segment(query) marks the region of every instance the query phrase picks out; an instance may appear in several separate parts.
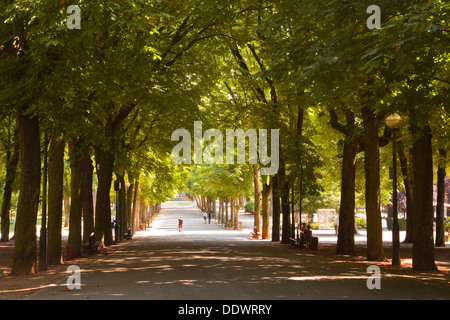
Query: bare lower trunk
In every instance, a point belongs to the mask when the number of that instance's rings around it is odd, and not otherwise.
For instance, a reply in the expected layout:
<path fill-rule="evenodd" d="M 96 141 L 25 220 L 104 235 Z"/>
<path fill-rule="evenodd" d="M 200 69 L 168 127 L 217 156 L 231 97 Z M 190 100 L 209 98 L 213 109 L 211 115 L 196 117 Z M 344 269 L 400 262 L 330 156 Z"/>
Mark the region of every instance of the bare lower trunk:
<path fill-rule="evenodd" d="M 17 211 L 15 235 L 15 244 L 11 275 L 35 274 L 37 270 L 36 259 L 36 229 L 37 213 L 39 200 L 41 171 L 40 152 L 40 143 L 39 120 L 38 116 L 26 115 L 22 112 L 19 116 L 20 157 L 21 177 L 20 191 Z"/>
<path fill-rule="evenodd" d="M 362 109 L 362 115 L 364 127 L 364 140 L 365 156 L 364 160 L 365 174 L 365 191 L 367 226 L 367 259 L 373 261 L 381 261 L 385 259 L 382 238 L 382 230 L 380 204 L 380 185 L 379 162 L 379 147 L 378 126 L 374 110 L 366 105 Z"/>
<path fill-rule="evenodd" d="M 281 240 L 280 239 L 280 213 L 281 209 L 280 204 L 280 188 L 279 173 L 278 173 L 274 176 L 273 180 L 272 199 L 273 212 L 272 210 L 272 235 L 271 240 L 276 242 Z"/>
<path fill-rule="evenodd" d="M 47 257 L 47 264 L 49 265 L 62 264 L 61 236 L 62 228 L 63 204 L 64 160 L 65 139 L 61 138 L 56 138 L 51 141 L 49 149 L 48 172 L 48 234 Z"/>
<path fill-rule="evenodd" d="M 414 176 L 413 180 L 414 210 L 413 253 L 413 270 L 420 271 L 437 271 L 435 263 L 433 236 L 433 174 L 432 151 L 432 137 L 430 128 L 426 126 L 422 128 L 413 127 L 413 132 L 418 138 L 413 145 L 413 164 Z"/>
<path fill-rule="evenodd" d="M 443 247 L 445 246 L 444 209 L 445 209 L 444 205 L 445 201 L 445 182 L 446 170 L 445 168 L 446 150 L 440 148 L 439 153 L 441 157 L 441 165 L 438 166 L 437 177 L 437 190 L 436 213 L 436 237 L 435 246 L 438 247 L 438 246 Z"/>
<path fill-rule="evenodd" d="M 254 184 L 255 196 L 255 205 L 254 220 L 254 224 L 256 228 L 256 232 L 259 233 L 261 232 L 260 212 L 261 206 L 261 197 L 259 185 L 259 171 L 256 165 L 254 164 L 252 165 L 253 171 Z"/>
<path fill-rule="evenodd" d="M 9 144 L 9 148 L 6 152 L 6 172 L 5 183 L 2 206 L 1 209 L 1 237 L 0 241 L 5 242 L 9 241 L 10 216 L 9 218 L 11 204 L 11 200 L 13 185 L 16 179 L 17 165 L 18 165 L 19 157 L 18 131 L 15 129 L 13 139 Z"/>
<path fill-rule="evenodd" d="M 82 230 L 81 226 L 82 218 L 82 197 L 81 193 L 82 177 L 82 164 L 80 152 L 81 143 L 78 139 L 72 138 L 69 142 L 69 151 L 71 175 L 71 181 L 70 185 L 71 189 L 71 200 L 70 213 L 69 232 L 68 241 L 66 249 L 66 259 L 69 260 L 75 259 L 81 256 L 82 237 L 81 236 Z"/>
<path fill-rule="evenodd" d="M 112 244 L 111 212 L 110 203 L 110 193 L 114 163 L 114 156 L 113 154 L 98 147 L 95 151 L 95 156 L 96 160 L 98 183 L 95 216 L 95 236 L 96 240 L 103 241 L 104 245 L 107 246 Z"/>
<path fill-rule="evenodd" d="M 82 204 L 83 226 L 83 243 L 89 242 L 89 237 L 92 232 L 94 232 L 94 215 L 93 192 L 93 172 L 94 168 L 92 162 L 89 152 L 84 155 L 82 166 Z"/>
<path fill-rule="evenodd" d="M 342 254 L 355 255 L 354 229 L 355 215 L 354 216 L 355 208 L 355 181 L 356 167 L 357 147 L 357 143 L 353 141 L 344 144 L 341 180 L 341 192 L 338 237 L 336 252 L 338 254 Z"/>
<path fill-rule="evenodd" d="M 398 152 L 400 161 L 402 174 L 405 188 L 406 198 L 406 235 L 403 243 L 412 243 L 413 239 L 413 198 L 412 181 L 410 175 L 410 170 L 406 156 L 404 151 L 401 148 Z"/>
<path fill-rule="evenodd" d="M 263 183 L 262 199 L 262 239 L 268 239 L 270 238 L 269 227 L 269 197 L 272 191 L 273 185 L 272 181 L 274 180 L 271 177 L 270 180 L 269 184 L 265 183 Z"/>

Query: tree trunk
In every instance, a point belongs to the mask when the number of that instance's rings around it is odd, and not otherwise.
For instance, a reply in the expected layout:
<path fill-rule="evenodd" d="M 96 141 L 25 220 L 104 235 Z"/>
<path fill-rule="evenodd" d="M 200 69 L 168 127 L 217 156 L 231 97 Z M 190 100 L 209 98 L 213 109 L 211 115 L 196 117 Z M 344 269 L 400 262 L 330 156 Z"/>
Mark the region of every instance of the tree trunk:
<path fill-rule="evenodd" d="M 37 270 L 36 259 L 36 224 L 39 199 L 41 171 L 40 152 L 40 143 L 39 120 L 38 116 L 26 114 L 22 111 L 19 115 L 20 162 L 21 172 L 21 181 L 17 212 L 15 231 L 15 244 L 11 275 L 35 274 Z"/>
<path fill-rule="evenodd" d="M 132 211 L 133 198 L 134 190 L 134 182 L 132 182 L 128 188 L 127 193 L 127 228 L 122 231 L 127 232 L 129 228 L 132 228 L 132 216 L 133 218 Z"/>
<path fill-rule="evenodd" d="M 405 154 L 404 150 L 400 148 L 398 152 L 399 156 L 402 174 L 405 188 L 406 198 L 406 234 L 405 238 L 403 242 L 406 243 L 412 243 L 413 239 L 413 196 L 412 183 L 410 174 L 410 170 L 408 165 L 408 161 Z"/>
<path fill-rule="evenodd" d="M 364 163 L 365 171 L 365 196 L 366 206 L 367 228 L 367 259 L 370 261 L 380 261 L 385 260 L 382 238 L 382 229 L 380 205 L 380 184 L 379 161 L 379 140 L 378 133 L 379 125 L 374 111 L 369 106 L 365 105 L 362 109 L 362 114 L 364 129 L 364 137 L 365 159 Z"/>
<path fill-rule="evenodd" d="M 441 158 L 438 166 L 437 177 L 437 189 L 436 212 L 436 234 L 435 247 L 445 247 L 445 233 L 444 218 L 444 214 L 445 206 L 444 208 L 445 198 L 445 187 L 446 165 L 446 155 L 447 151 L 444 149 L 439 149 L 439 154 Z"/>
<path fill-rule="evenodd" d="M 339 218 L 338 237 L 336 250 L 336 254 L 354 255 L 355 253 L 354 233 L 355 211 L 355 185 L 356 165 L 356 161 L 358 145 L 354 140 L 344 143 L 341 178 L 341 188 L 340 209 Z"/>
<path fill-rule="evenodd" d="M 280 241 L 280 206 L 280 192 L 281 194 L 280 185 L 280 177 L 278 172 L 274 177 L 273 179 L 272 200 L 273 205 L 272 220 L 272 241 Z"/>
<path fill-rule="evenodd" d="M 47 256 L 47 264 L 50 265 L 62 264 L 61 235 L 62 227 L 63 205 L 64 164 L 65 139 L 61 137 L 60 138 L 55 138 L 51 141 L 49 149 L 48 172 L 48 233 Z"/>
<path fill-rule="evenodd" d="M 114 154 L 108 151 L 103 150 L 100 146 L 95 149 L 95 158 L 97 169 L 98 184 L 97 191 L 97 199 L 95 205 L 95 239 L 103 242 L 106 247 L 112 244 L 111 213 L 111 200 L 109 194 L 111 189 L 112 177 L 114 166 Z"/>
<path fill-rule="evenodd" d="M 228 211 L 228 206 L 229 198 L 226 198 L 225 203 L 225 218 L 224 222 L 228 222 L 229 218 Z"/>
<path fill-rule="evenodd" d="M 136 224 L 138 213 L 138 206 L 137 206 L 139 198 L 139 182 L 137 179 L 134 184 L 134 193 L 133 200 L 132 219 L 132 226 L 131 226 L 133 235 L 137 230 L 137 222 Z"/>
<path fill-rule="evenodd" d="M 70 184 L 71 190 L 71 205 L 70 210 L 69 233 L 67 246 L 70 247 L 66 252 L 66 260 L 72 260 L 81 257 L 82 235 L 82 196 L 81 192 L 82 180 L 82 167 L 83 163 L 81 157 L 81 140 L 72 137 L 69 141 L 69 152 L 71 175 L 71 180 Z"/>
<path fill-rule="evenodd" d="M 66 173 L 64 173 L 64 177 L 63 194 L 64 211 L 63 212 L 65 218 L 64 221 L 64 226 L 66 229 L 69 225 L 70 215 L 70 191 L 68 178 Z"/>
<path fill-rule="evenodd" d="M 437 271 L 435 263 L 433 237 L 433 174 L 432 151 L 432 137 L 430 127 L 426 126 L 420 129 L 416 126 L 412 126 L 413 134 L 418 137 L 413 144 L 413 171 L 414 175 L 413 180 L 414 209 L 413 254 L 413 270 L 418 271 Z"/>
<path fill-rule="evenodd" d="M 269 197 L 272 191 L 273 185 L 273 178 L 269 177 L 270 180 L 268 184 L 265 182 L 261 185 L 263 186 L 262 195 L 262 239 L 268 239 L 270 238 L 269 227 Z"/>
<path fill-rule="evenodd" d="M 284 160 L 280 164 L 280 183 L 281 199 L 282 213 L 283 217 L 282 224 L 282 234 L 281 243 L 286 244 L 290 244 L 290 216 L 289 189 L 289 184 L 286 178 Z"/>
<path fill-rule="evenodd" d="M 261 223 L 260 218 L 261 204 L 261 196 L 259 184 L 259 171 L 258 167 L 254 164 L 252 165 L 253 171 L 254 184 L 255 196 L 255 205 L 254 220 L 254 224 L 256 227 L 256 231 L 257 233 L 261 233 Z"/>
<path fill-rule="evenodd" d="M 121 184 L 121 188 L 119 191 L 119 205 L 120 211 L 119 232 L 119 240 L 123 240 L 123 235 L 127 230 L 128 226 L 127 221 L 128 221 L 127 216 L 127 210 L 126 195 L 125 176 L 126 175 L 122 174 L 118 176 L 118 178 Z"/>
<path fill-rule="evenodd" d="M 236 201 L 234 197 L 231 197 L 230 200 L 230 220 L 232 223 L 235 222 L 234 215 L 235 211 L 234 213 L 234 207 L 236 203 Z"/>
<path fill-rule="evenodd" d="M 88 151 L 84 156 L 82 163 L 82 187 L 81 191 L 82 195 L 82 205 L 83 227 L 83 243 L 89 242 L 90 233 L 94 232 L 94 214 L 93 191 L 93 172 L 94 168 L 92 162 L 91 156 Z"/>
<path fill-rule="evenodd" d="M 356 160 L 358 154 L 362 136 L 355 134 L 355 118 L 353 112 L 345 108 L 343 110 L 346 120 L 345 126 L 339 123 L 337 114 L 334 109 L 329 110 L 330 118 L 330 123 L 331 127 L 345 135 L 345 139 L 343 149 L 341 179 L 341 194 L 339 220 L 338 237 L 336 251 L 337 254 L 349 254 L 353 256 L 355 247 L 354 241 L 355 227 L 355 190 Z"/>
<path fill-rule="evenodd" d="M 240 207 L 239 202 L 239 198 L 236 198 L 235 201 L 236 201 L 235 210 L 235 215 L 234 219 L 235 217 L 234 223 L 235 221 L 235 229 L 238 229 L 239 217 L 239 211 Z"/>
<path fill-rule="evenodd" d="M 143 229 L 141 225 L 145 225 L 145 220 L 147 213 L 147 208 L 145 204 L 145 202 L 143 198 L 140 198 L 139 205 L 139 230 L 145 230 L 145 226 Z"/>
<path fill-rule="evenodd" d="M 18 134 L 18 130 L 14 130 L 13 140 L 9 139 L 9 143 L 8 148 L 6 151 L 6 170 L 5 183 L 2 206 L 1 209 L 1 237 L 0 241 L 5 242 L 9 241 L 10 216 L 11 200 L 12 193 L 13 189 L 13 185 L 16 179 L 17 167 L 19 159 L 19 149 Z"/>
<path fill-rule="evenodd" d="M 219 198 L 219 210 L 217 220 L 219 224 L 222 223 L 223 211 L 223 202 L 222 198 Z"/>

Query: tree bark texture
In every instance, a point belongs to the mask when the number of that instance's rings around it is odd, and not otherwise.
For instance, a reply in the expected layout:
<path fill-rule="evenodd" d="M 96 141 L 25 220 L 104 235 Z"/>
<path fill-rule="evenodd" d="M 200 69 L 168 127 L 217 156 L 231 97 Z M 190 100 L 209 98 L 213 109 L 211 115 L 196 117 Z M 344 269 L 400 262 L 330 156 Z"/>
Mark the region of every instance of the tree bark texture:
<path fill-rule="evenodd" d="M 417 138 L 413 144 L 413 171 L 414 175 L 413 180 L 414 217 L 413 224 L 414 228 L 413 235 L 413 270 L 420 271 L 437 271 L 435 263 L 433 236 L 433 176 L 432 147 L 432 137 L 430 127 L 426 126 L 422 128 L 412 126 L 413 135 Z"/>
<path fill-rule="evenodd" d="M 365 159 L 364 163 L 365 173 L 365 197 L 366 205 L 367 227 L 367 259 L 370 261 L 380 261 L 385 260 L 382 238 L 382 230 L 380 204 L 380 183 L 379 160 L 379 142 L 378 131 L 379 127 L 374 110 L 365 104 L 362 109 L 362 114 L 364 129 L 364 137 Z"/>
<path fill-rule="evenodd" d="M 26 114 L 22 111 L 19 116 L 20 159 L 21 175 L 20 191 L 17 211 L 15 235 L 15 244 L 11 275 L 18 275 L 33 274 L 37 272 L 36 257 L 37 250 L 36 245 L 36 227 L 40 188 L 41 171 L 40 152 L 40 141 L 39 120 L 38 116 Z"/>
<path fill-rule="evenodd" d="M 50 265 L 62 264 L 61 236 L 62 228 L 63 202 L 64 167 L 64 161 L 65 141 L 62 137 L 52 139 L 49 148 L 48 173 L 48 233 L 47 256 L 47 264 Z"/>
<path fill-rule="evenodd" d="M 281 243 L 286 244 L 290 244 L 290 215 L 289 188 L 289 184 L 286 178 L 284 161 L 283 161 L 279 170 L 280 174 L 280 182 L 281 198 L 282 214 L 283 218 L 282 223 L 282 228 Z"/>
<path fill-rule="evenodd" d="M 3 200 L 1 210 L 1 237 L 0 241 L 5 242 L 9 241 L 10 216 L 11 200 L 13 188 L 13 184 L 16 179 L 17 167 L 19 159 L 19 149 L 18 134 L 18 130 L 14 130 L 13 140 L 9 143 L 8 149 L 6 151 L 6 173 L 4 191 L 3 196 Z"/>
<path fill-rule="evenodd" d="M 262 239 L 269 239 L 270 237 L 269 226 L 269 198 L 272 191 L 273 185 L 273 178 L 268 178 L 270 179 L 269 183 L 264 182 L 262 185 L 263 186 L 262 195 L 262 233 L 261 235 Z"/>
<path fill-rule="evenodd" d="M 95 237 L 97 241 L 102 241 L 105 246 L 111 245 L 113 240 L 112 237 L 111 218 L 110 197 L 110 193 L 114 163 L 114 154 L 109 151 L 104 150 L 102 147 L 95 147 L 95 157 L 97 169 L 98 184 L 97 193 L 95 213 Z"/>
<path fill-rule="evenodd" d="M 90 233 L 94 232 L 94 218 L 93 183 L 93 172 L 94 168 L 93 166 L 90 152 L 86 152 L 82 160 L 82 176 L 81 189 L 82 205 L 83 227 L 83 243 L 89 242 Z"/>
<path fill-rule="evenodd" d="M 405 188 L 406 198 L 406 233 L 405 238 L 403 242 L 406 243 L 412 243 L 413 239 L 413 199 L 412 178 L 410 172 L 410 166 L 406 157 L 404 150 L 400 148 L 398 152 L 401 168 L 402 175 Z"/>
<path fill-rule="evenodd" d="M 272 241 L 280 241 L 280 188 L 279 173 L 278 173 L 273 177 L 272 201 L 273 205 L 272 222 Z"/>
<path fill-rule="evenodd" d="M 350 141 L 344 144 L 341 178 L 341 187 L 340 210 L 339 216 L 338 237 L 336 251 L 337 254 L 343 254 L 354 255 L 355 253 L 354 233 L 355 211 L 355 185 L 356 165 L 356 161 L 358 145 L 355 141 Z"/>
<path fill-rule="evenodd" d="M 83 164 L 81 156 L 81 141 L 76 138 L 71 138 L 69 141 L 69 158 L 71 173 L 71 179 L 70 183 L 71 191 L 71 199 L 69 229 L 69 233 L 67 245 L 69 248 L 66 252 L 65 260 L 71 260 L 81 257 L 82 236 L 82 195 L 81 191 L 82 181 L 82 164 Z"/>
<path fill-rule="evenodd" d="M 253 172 L 255 196 L 255 211 L 254 215 L 256 230 L 257 233 L 261 233 L 261 223 L 260 219 L 261 203 L 261 194 L 259 184 L 259 171 L 258 167 L 254 164 L 252 166 Z"/>
<path fill-rule="evenodd" d="M 446 155 L 447 151 L 444 149 L 439 149 L 439 154 L 442 159 L 441 160 L 440 165 L 438 165 L 437 178 L 437 189 L 436 212 L 436 234 L 435 247 L 445 247 L 445 233 L 444 218 L 444 214 L 445 206 L 444 208 L 445 198 L 445 191 L 446 161 Z"/>

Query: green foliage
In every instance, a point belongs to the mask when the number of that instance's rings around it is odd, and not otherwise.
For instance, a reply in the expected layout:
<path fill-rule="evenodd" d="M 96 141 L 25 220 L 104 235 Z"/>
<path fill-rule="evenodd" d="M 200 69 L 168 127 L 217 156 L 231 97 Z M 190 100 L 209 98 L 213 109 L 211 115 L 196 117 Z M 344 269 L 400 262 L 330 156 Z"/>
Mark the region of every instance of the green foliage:
<path fill-rule="evenodd" d="M 366 229 L 367 227 L 367 223 L 365 219 L 360 217 L 355 217 L 356 223 L 357 228 L 360 229 Z"/>
<path fill-rule="evenodd" d="M 253 177 L 251 167 L 248 165 L 195 165 L 192 170 L 189 178 L 186 183 L 186 187 L 188 191 L 198 195 L 206 195 L 218 198 L 235 198 L 241 196 L 251 196 L 253 189 L 252 183 L 253 181 Z"/>
<path fill-rule="evenodd" d="M 245 211 L 245 212 L 252 213 L 255 209 L 255 203 L 252 201 L 248 202 L 247 202 L 244 207 Z"/>
<path fill-rule="evenodd" d="M 368 2 L 355 2 L 302 0 L 301 5 L 292 0 L 270 1 L 138 1 L 78 2 L 82 13 L 81 30 L 67 30 L 66 23 L 68 2 L 16 0 L 0 2 L 0 115 L 3 120 L 0 135 L 3 142 L 7 136 L 6 119 L 12 119 L 23 106 L 40 116 L 41 128 L 51 135 L 85 137 L 90 152 L 98 146 L 115 154 L 114 172 L 126 173 L 129 181 L 139 179 L 144 199 L 155 202 L 163 201 L 185 187 L 193 193 L 222 197 L 253 194 L 252 173 L 250 166 L 176 166 L 170 161 L 171 131 L 180 128 L 191 128 L 194 120 L 202 120 L 205 127 L 255 129 L 280 128 L 281 151 L 290 188 L 294 187 L 296 205 L 302 198 L 303 209 L 339 206 L 341 162 L 337 148 L 340 140 L 356 138 L 362 131 L 361 106 L 367 102 L 381 120 L 390 113 L 399 112 L 405 120 L 401 133 L 402 147 L 408 148 L 414 139 L 406 126 L 431 124 L 435 149 L 450 147 L 448 138 L 450 81 L 449 24 L 450 2 L 441 0 L 423 1 L 379 1 L 383 18 L 381 30 L 367 30 L 366 23 Z M 355 120 L 347 138 L 329 126 L 329 109 L 339 109 L 338 120 L 345 121 L 344 109 L 353 113 Z M 386 147 L 381 153 L 381 200 L 389 203 L 390 182 L 386 176 L 391 161 L 390 152 Z M 356 202 L 364 206 L 364 153 L 357 157 Z M 304 112 L 302 132 L 297 127 L 301 112 Z M 3 183 L 5 170 L 3 164 L 0 170 Z M 436 164 L 446 161 L 436 156 Z M 380 119 L 380 135 L 384 125 Z M 2 150 L 0 156 L 4 159 L 6 151 Z"/>

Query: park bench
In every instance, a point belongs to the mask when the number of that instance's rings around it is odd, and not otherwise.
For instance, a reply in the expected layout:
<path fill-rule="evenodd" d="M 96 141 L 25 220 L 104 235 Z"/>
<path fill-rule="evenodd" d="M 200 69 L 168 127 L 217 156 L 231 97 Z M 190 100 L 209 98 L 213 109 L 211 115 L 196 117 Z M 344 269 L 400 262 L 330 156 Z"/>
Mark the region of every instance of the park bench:
<path fill-rule="evenodd" d="M 261 232 L 257 232 L 257 228 L 255 225 L 253 232 L 250 234 L 252 234 L 252 238 L 256 239 L 260 239 L 259 238 L 261 234 Z"/>
<path fill-rule="evenodd" d="M 89 254 L 99 253 L 99 249 L 101 249 L 103 245 L 101 241 L 96 241 L 94 232 L 92 232 L 89 237 L 89 241 L 88 242 L 83 244 L 83 249 Z"/>
<path fill-rule="evenodd" d="M 291 237 L 290 240 L 290 244 L 294 246 L 300 246 L 300 240 L 299 238 L 295 238 Z"/>
<path fill-rule="evenodd" d="M 131 230 L 131 228 L 129 228 L 127 232 L 127 233 L 124 234 L 124 238 L 127 240 L 131 240 L 133 236 Z"/>
<path fill-rule="evenodd" d="M 298 247 L 302 249 L 307 248 L 310 250 L 318 250 L 318 237 L 314 237 L 313 238 L 312 233 L 307 232 L 303 234 L 303 239 L 297 238 L 290 238 L 290 244 L 294 246 Z"/>

